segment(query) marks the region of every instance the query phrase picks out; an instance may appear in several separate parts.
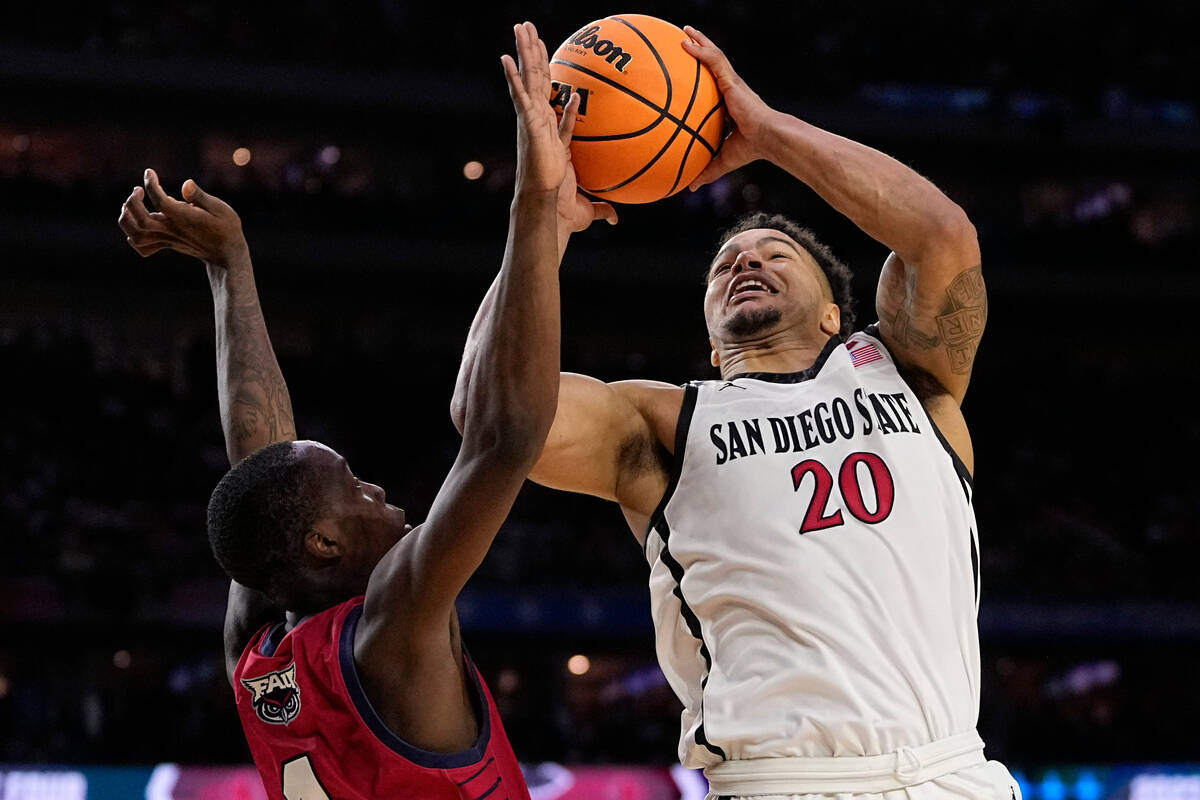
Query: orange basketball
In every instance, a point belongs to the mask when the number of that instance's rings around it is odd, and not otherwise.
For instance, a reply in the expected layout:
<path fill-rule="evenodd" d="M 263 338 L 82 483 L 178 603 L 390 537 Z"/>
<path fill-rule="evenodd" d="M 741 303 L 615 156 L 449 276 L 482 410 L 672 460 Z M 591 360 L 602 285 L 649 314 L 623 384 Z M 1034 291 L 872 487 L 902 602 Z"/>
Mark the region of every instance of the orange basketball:
<path fill-rule="evenodd" d="M 683 49 L 681 42 L 688 37 L 682 29 L 655 17 L 623 13 L 590 23 L 570 36 L 551 57 L 552 103 L 560 113 L 574 90 L 581 94 L 581 102 L 571 148 L 579 187 L 598 198 L 623 203 L 648 203 L 670 196 L 688 185 L 707 165 L 719 147 L 724 123 L 723 101 L 710 70 Z"/>

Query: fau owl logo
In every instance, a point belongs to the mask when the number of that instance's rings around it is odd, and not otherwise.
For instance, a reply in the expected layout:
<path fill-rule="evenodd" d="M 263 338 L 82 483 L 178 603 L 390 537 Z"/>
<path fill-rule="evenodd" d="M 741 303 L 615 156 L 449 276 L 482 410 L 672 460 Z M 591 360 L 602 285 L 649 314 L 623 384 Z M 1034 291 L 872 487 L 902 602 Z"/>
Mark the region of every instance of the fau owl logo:
<path fill-rule="evenodd" d="M 256 678 L 241 679 L 241 684 L 252 693 L 252 704 L 259 718 L 267 723 L 287 725 L 298 716 L 300 709 L 300 691 L 295 679 L 295 662 L 282 669 Z"/>

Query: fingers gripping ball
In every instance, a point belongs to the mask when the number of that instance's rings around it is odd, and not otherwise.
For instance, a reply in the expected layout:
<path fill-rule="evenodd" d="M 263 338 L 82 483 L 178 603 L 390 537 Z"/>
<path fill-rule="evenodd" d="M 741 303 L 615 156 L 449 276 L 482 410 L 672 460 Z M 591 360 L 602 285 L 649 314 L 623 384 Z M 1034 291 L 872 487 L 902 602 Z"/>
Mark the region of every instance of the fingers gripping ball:
<path fill-rule="evenodd" d="M 554 54 L 551 61 L 552 103 L 560 113 L 573 92 L 580 92 L 581 100 L 571 145 L 572 159 L 579 186 L 597 198 L 624 203 L 648 203 L 670 196 L 685 187 L 703 170 L 719 148 L 725 115 L 720 93 L 710 70 L 682 49 L 684 30 L 655 17 L 625 13 L 592 22 L 571 35 Z"/>

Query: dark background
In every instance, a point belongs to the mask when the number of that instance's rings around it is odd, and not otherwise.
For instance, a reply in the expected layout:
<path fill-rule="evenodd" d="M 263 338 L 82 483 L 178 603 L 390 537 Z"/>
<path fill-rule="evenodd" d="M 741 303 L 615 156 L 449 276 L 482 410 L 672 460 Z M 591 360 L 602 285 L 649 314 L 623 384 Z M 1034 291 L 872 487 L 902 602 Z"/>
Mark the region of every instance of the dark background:
<path fill-rule="evenodd" d="M 410 4 L 401 2 L 144 3 L 102 0 L 82 9 L 35 3 L 5 9 L 0 34 L 0 447 L 0 761 L 221 763 L 248 759 L 219 660 L 224 583 L 203 536 L 204 502 L 226 466 L 216 409 L 209 291 L 199 263 L 165 253 L 141 261 L 115 226 L 121 203 L 151 165 L 173 193 L 190 176 L 241 212 L 301 435 L 326 441 L 420 521 L 454 456 L 458 439 L 446 413 L 459 355 L 473 312 L 500 261 L 512 187 L 514 123 L 497 56 L 511 50 L 511 24 L 532 18 L 551 48 L 589 20 L 630 9 L 583 3 Z M 634 8 L 706 31 L 769 104 L 888 152 L 932 179 L 967 210 L 980 233 L 992 312 L 965 410 L 976 442 L 976 506 L 982 537 L 983 700 L 980 727 L 990 755 L 1022 766 L 1061 760 L 1122 761 L 1196 758 L 1200 638 L 1195 451 L 1200 439 L 1192 385 L 1200 136 L 1195 4 L 1160 0 L 1120 5 L 1056 2 L 768 4 L 693 0 Z M 679 710 L 654 663 L 642 554 L 613 506 L 529 486 L 462 601 L 467 640 L 498 697 L 518 755 L 530 760 L 673 762 Z M 860 322 L 873 321 L 873 286 L 886 252 L 777 168 L 757 163 L 700 192 L 621 210 L 621 225 L 576 236 L 563 266 L 564 368 L 608 379 L 710 377 L 699 277 L 721 229 L 747 210 L 783 211 L 810 226 L 855 268 Z M 575 652 L 592 659 L 584 677 L 564 668 Z M 485 165 L 479 181 L 463 177 L 469 160 Z M 253 153 L 245 168 L 230 160 L 237 146 Z"/>

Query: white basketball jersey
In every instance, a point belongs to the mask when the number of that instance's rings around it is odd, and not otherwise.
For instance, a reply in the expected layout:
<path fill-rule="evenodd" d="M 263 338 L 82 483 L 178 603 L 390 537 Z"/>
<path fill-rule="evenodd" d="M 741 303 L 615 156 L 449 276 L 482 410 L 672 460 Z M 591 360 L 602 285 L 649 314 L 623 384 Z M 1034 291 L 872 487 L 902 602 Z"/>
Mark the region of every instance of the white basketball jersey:
<path fill-rule="evenodd" d="M 978 553 L 969 474 L 936 429 L 872 327 L 844 341 L 834 336 L 810 369 L 792 374 L 757 373 L 687 385 L 678 425 L 674 467 L 665 497 L 651 519 L 646 545 L 659 662 L 684 707 L 679 755 L 685 767 L 700 768 L 727 759 L 879 755 L 975 729 L 979 707 Z"/>

